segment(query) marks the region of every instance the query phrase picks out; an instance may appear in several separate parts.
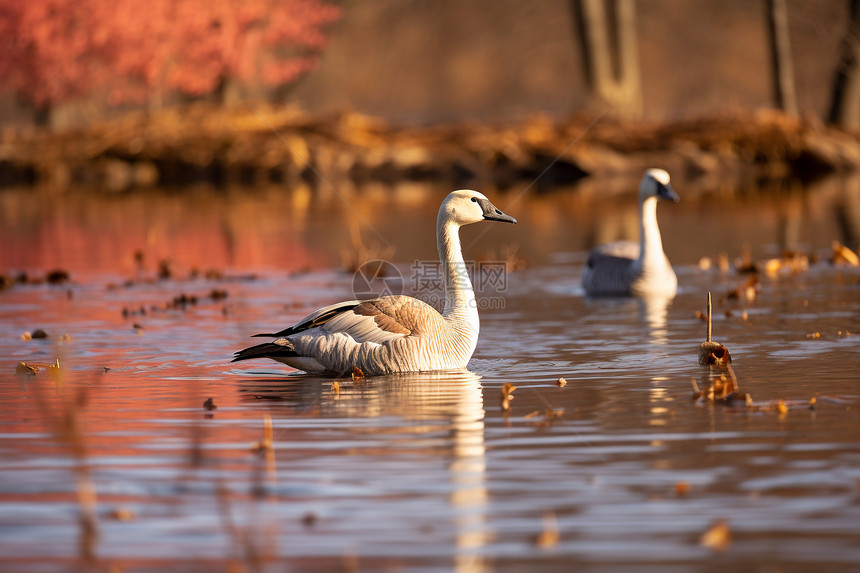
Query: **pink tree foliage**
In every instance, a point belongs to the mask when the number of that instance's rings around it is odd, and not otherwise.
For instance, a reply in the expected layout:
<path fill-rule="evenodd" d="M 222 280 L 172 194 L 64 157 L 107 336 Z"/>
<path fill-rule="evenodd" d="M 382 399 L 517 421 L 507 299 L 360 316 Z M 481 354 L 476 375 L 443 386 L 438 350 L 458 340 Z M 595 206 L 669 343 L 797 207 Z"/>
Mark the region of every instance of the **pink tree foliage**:
<path fill-rule="evenodd" d="M 274 86 L 289 83 L 318 64 L 318 54 L 326 44 L 325 26 L 340 17 L 339 8 L 318 0 L 105 0 L 0 0 L 0 87 L 14 90 L 40 107 L 101 91 L 115 101 L 143 101 L 155 93 L 176 90 L 195 97 L 211 92 L 228 80 Z"/>
<path fill-rule="evenodd" d="M 40 108 L 87 93 L 104 80 L 105 70 L 98 57 L 107 39 L 104 33 L 94 33 L 100 28 L 86 2 L 71 2 L 67 0 L 36 0 L 24 2 L 13 0 L 0 0 L 0 73 L 0 84 L 3 88 L 17 91 Z"/>

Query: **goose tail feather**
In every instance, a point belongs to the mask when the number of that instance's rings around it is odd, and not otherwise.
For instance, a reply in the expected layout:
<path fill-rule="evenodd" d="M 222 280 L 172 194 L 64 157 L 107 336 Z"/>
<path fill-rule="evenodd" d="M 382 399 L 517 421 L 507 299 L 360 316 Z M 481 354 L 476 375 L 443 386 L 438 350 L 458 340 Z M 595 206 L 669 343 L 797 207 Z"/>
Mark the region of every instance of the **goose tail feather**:
<path fill-rule="evenodd" d="M 278 344 L 273 342 L 265 343 L 246 348 L 235 353 L 231 362 L 260 358 L 267 358 L 280 359 L 300 356 L 288 341 L 284 340 L 284 344 Z"/>

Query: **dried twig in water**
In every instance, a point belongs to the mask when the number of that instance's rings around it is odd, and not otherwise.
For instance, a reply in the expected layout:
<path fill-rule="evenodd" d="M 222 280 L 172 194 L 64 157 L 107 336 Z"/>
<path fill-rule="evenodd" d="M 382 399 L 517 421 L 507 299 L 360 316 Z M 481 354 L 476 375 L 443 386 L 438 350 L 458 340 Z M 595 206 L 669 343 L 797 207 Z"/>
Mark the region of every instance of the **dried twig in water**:
<path fill-rule="evenodd" d="M 722 366 L 731 363 L 731 357 L 727 348 L 721 344 L 712 340 L 712 298 L 710 290 L 707 294 L 707 323 L 706 342 L 699 345 L 698 352 L 698 360 L 701 365 Z"/>

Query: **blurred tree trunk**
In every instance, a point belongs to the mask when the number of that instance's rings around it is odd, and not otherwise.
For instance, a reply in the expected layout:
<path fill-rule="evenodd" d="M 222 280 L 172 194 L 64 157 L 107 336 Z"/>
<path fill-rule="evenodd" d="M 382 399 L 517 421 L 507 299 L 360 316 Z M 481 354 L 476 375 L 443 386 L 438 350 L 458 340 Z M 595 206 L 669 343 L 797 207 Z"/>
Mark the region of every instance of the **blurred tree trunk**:
<path fill-rule="evenodd" d="M 239 82 L 234 76 L 221 76 L 221 77 L 214 93 L 215 99 L 222 106 L 228 109 L 232 109 L 238 106 L 241 99 L 241 91 Z"/>
<path fill-rule="evenodd" d="M 860 0 L 849 0 L 850 20 L 842 44 L 840 58 L 838 63 L 833 86 L 831 104 L 828 116 L 830 122 L 845 128 L 856 129 L 860 126 L 860 66 L 858 66 L 858 56 L 860 56 Z"/>
<path fill-rule="evenodd" d="M 774 100 L 777 106 L 790 116 L 798 116 L 798 111 L 794 79 L 793 64 L 789 35 L 789 30 L 786 0 L 767 0 L 768 16 L 772 60 Z"/>
<path fill-rule="evenodd" d="M 52 129 L 54 125 L 54 118 L 53 107 L 49 104 L 44 104 L 40 105 L 33 106 L 33 122 L 38 128 Z"/>
<path fill-rule="evenodd" d="M 586 79 L 593 98 L 607 105 L 620 117 L 637 118 L 642 115 L 642 102 L 635 0 L 572 0 L 577 23 Z"/>

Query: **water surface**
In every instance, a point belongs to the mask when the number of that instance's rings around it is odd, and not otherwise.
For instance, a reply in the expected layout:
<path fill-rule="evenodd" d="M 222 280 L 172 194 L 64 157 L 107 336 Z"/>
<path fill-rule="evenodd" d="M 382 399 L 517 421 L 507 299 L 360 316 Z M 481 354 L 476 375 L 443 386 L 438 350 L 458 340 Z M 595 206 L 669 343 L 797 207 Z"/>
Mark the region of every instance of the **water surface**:
<path fill-rule="evenodd" d="M 635 234 L 635 209 L 626 196 L 605 200 L 570 191 L 546 195 L 489 194 L 521 224 L 463 230 L 467 257 L 493 262 L 514 249 L 529 265 L 478 293 L 484 304 L 480 342 L 467 372 L 401 375 L 354 382 L 295 375 L 273 362 L 228 363 L 231 352 L 253 342 L 248 335 L 287 325 L 318 307 L 351 297 L 352 274 L 340 269 L 343 253 L 355 249 L 348 222 L 356 220 L 363 245 L 381 251 L 386 241 L 396 248 L 392 258 L 411 287 L 411 264 L 436 257 L 432 229 L 442 190 L 432 186 L 365 189 L 341 197 L 307 191 L 241 190 L 92 197 L 2 192 L 2 271 L 37 276 L 56 266 L 70 271 L 70 284 L 17 285 L 0 293 L 0 456 L 0 564 L 4 570 L 224 570 L 509 571 L 854 570 L 860 562 L 860 337 L 860 272 L 827 263 L 831 240 L 850 241 L 856 192 L 838 185 L 784 196 L 723 197 L 712 192 L 659 208 L 666 249 L 676 266 L 681 290 L 673 302 L 586 298 L 578 284 L 585 251 L 591 243 Z M 715 338 L 730 348 L 739 385 L 755 400 L 753 409 L 692 401 L 691 380 L 706 384 L 708 371 L 695 360 L 706 327 L 697 317 L 709 289 L 715 294 Z M 763 276 L 754 300 L 727 298 L 748 277 L 697 266 L 700 256 L 738 255 L 745 243 L 756 260 L 793 248 L 820 256 L 805 272 Z M 702 546 L 700 537 L 721 519 L 727 524 L 732 540 L 722 552 Z M 53 364 L 59 358 L 61 369 L 16 377 L 17 362 Z M 502 409 L 503 384 L 517 385 L 509 412 Z M 171 278 L 157 279 L 158 261 L 170 258 Z M 260 449 L 271 419 L 273 458 Z M 22 340 L 23 331 L 47 330 L 48 339 Z M 174 304 L 180 294 L 197 297 L 196 304 Z"/>

